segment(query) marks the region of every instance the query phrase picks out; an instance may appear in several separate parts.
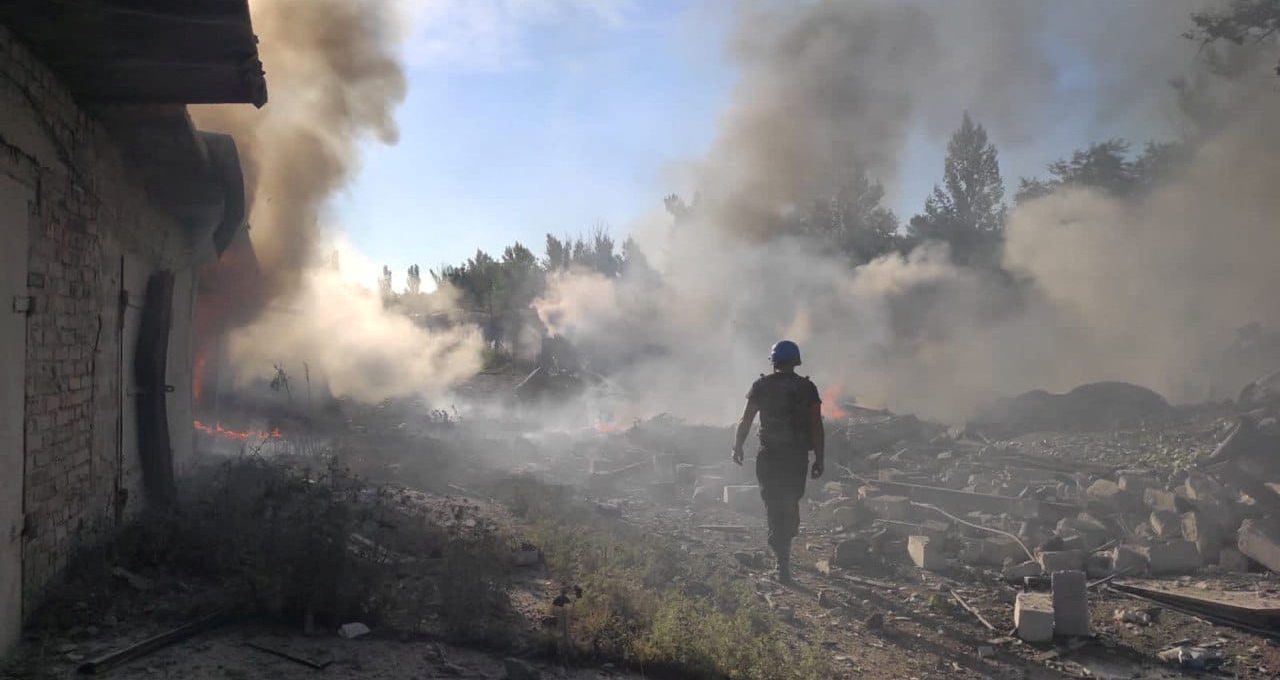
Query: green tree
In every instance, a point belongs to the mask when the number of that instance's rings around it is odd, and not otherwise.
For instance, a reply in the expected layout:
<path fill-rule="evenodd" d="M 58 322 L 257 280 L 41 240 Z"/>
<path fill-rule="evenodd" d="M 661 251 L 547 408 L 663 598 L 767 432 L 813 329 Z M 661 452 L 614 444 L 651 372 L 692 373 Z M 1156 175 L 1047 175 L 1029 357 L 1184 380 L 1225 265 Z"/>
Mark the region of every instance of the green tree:
<path fill-rule="evenodd" d="M 421 279 L 419 266 L 415 264 L 408 267 L 406 282 L 406 293 L 415 296 L 419 294 L 421 289 Z"/>
<path fill-rule="evenodd" d="M 1111 139 L 1074 152 L 1070 158 L 1057 160 L 1048 164 L 1050 179 L 1022 178 L 1014 200 L 1019 204 L 1051 193 L 1063 187 L 1084 187 L 1098 189 L 1117 197 L 1129 197 L 1150 190 L 1168 178 L 1185 158 L 1185 147 L 1179 143 L 1163 143 L 1149 142 L 1137 157 L 1130 158 L 1130 143 L 1121 139 Z"/>
<path fill-rule="evenodd" d="M 1195 27 L 1183 35 L 1188 38 L 1206 43 L 1224 40 L 1240 46 L 1248 42 L 1260 43 L 1280 33 L 1280 0 L 1232 0 L 1229 4 L 1218 10 L 1193 13 L 1191 17 Z"/>
<path fill-rule="evenodd" d="M 933 192 L 926 200 L 923 213 L 912 218 L 909 230 L 914 238 L 943 240 L 951 244 L 953 258 L 962 263 L 985 257 L 1001 237 L 1007 209 L 1003 202 L 1004 187 L 999 168 L 997 151 L 982 125 L 974 123 L 966 111 L 959 127 L 950 139 L 944 164 L 944 179 L 942 187 L 935 185 Z"/>
<path fill-rule="evenodd" d="M 882 205 L 885 189 L 877 182 L 873 182 L 863 173 L 859 172 L 828 200 L 816 202 L 800 219 L 799 230 L 817 238 L 825 244 L 846 255 L 854 266 L 862 264 L 893 250 L 899 246 L 898 221 L 893 212 Z"/>

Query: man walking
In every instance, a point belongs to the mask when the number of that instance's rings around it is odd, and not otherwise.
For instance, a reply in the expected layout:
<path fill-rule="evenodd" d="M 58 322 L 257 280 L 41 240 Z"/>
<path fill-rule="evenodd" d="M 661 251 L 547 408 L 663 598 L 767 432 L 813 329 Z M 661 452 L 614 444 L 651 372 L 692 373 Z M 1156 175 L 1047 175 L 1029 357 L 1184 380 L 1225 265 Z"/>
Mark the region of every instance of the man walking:
<path fill-rule="evenodd" d="M 743 461 L 743 446 L 757 412 L 760 416 L 759 440 L 760 448 L 756 461 L 756 473 L 767 514 L 770 547 L 777 557 L 779 579 L 785 583 L 791 582 L 790 563 L 791 544 L 799 529 L 799 502 L 804 493 L 807 473 L 817 480 L 824 471 L 825 441 L 821 415 L 821 400 L 814 382 L 795 373 L 795 368 L 801 364 L 800 350 L 794 341 L 784 340 L 774 344 L 769 357 L 774 370 L 753 383 L 747 395 L 747 403 L 737 428 L 732 460 L 740 466 Z M 809 466 L 809 450 L 814 452 L 814 462 Z"/>

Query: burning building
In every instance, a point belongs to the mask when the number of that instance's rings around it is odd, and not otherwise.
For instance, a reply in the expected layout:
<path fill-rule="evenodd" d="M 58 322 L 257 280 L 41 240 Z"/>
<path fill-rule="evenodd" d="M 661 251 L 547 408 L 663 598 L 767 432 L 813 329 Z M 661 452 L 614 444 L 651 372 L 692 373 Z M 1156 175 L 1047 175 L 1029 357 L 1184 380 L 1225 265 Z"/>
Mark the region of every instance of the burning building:
<path fill-rule="evenodd" d="M 0 250 L 0 347 L 0 649 L 15 640 L 22 622 L 77 550 L 95 544 L 145 505 L 167 503 L 174 495 L 174 468 L 192 451 L 192 323 L 199 273 L 244 232 L 245 192 L 240 160 L 231 137 L 195 130 L 185 106 L 197 103 L 265 104 L 266 87 L 246 0 L 189 0 L 180 4 L 129 0 L 79 0 L 75 3 L 16 0 L 0 5 L 0 220 L 6 246 Z"/>

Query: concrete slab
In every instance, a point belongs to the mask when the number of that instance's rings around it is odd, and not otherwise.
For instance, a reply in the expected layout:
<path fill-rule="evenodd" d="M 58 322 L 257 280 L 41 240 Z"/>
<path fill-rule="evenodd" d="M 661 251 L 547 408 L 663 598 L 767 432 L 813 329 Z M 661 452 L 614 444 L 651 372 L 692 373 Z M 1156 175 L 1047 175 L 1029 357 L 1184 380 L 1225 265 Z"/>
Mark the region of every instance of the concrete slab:
<path fill-rule="evenodd" d="M 1081 571 L 1057 571 L 1051 575 L 1054 630 L 1054 636 L 1091 636 L 1090 621 L 1087 594 L 1087 581 L 1085 573 Z"/>

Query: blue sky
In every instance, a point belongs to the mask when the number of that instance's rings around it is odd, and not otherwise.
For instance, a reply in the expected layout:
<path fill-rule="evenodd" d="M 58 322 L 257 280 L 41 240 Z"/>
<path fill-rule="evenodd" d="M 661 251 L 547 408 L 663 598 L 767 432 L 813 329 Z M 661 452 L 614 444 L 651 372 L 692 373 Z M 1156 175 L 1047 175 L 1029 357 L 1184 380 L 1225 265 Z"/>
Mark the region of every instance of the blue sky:
<path fill-rule="evenodd" d="M 416 262 L 426 269 L 463 260 L 480 248 L 495 253 L 517 239 L 541 254 L 545 232 L 576 234 L 603 220 L 619 235 L 639 216 L 660 206 L 670 168 L 703 152 L 714 136 L 716 117 L 733 81 L 722 55 L 724 21 L 684 9 L 685 2 L 619 3 L 619 16 L 572 5 L 531 16 L 500 9 L 481 22 L 456 14 L 436 18 L 456 23 L 429 37 L 416 32 L 407 48 L 409 95 L 398 114 L 401 136 L 397 146 L 366 145 L 361 171 L 354 185 L 335 201 L 334 216 L 356 246 L 375 262 L 391 264 L 398 281 L 405 266 Z"/>
<path fill-rule="evenodd" d="M 416 263 L 427 269 L 464 260 L 480 248 L 495 254 L 517 239 L 541 254 L 545 232 L 577 234 L 603 221 L 619 236 L 644 215 L 660 209 L 663 194 L 679 188 L 672 172 L 683 162 L 696 159 L 711 145 L 736 76 L 722 46 L 733 25 L 730 3 L 691 3 L 674 0 L 433 0 L 414 12 L 412 33 L 405 48 L 410 93 L 398 114 L 401 136 L 396 146 L 366 145 L 358 179 L 333 204 L 331 218 L 372 262 L 391 265 L 400 287 L 406 266 Z M 1107 77 L 1072 48 L 1070 39 L 1047 37 L 1042 48 L 1059 69 L 1052 98 L 1064 102 L 1059 116 L 1031 142 L 1018 148 L 1002 147 L 999 129 L 988 130 L 1002 153 L 1002 168 L 1011 194 L 1019 176 L 1039 173 L 1046 162 L 1085 142 L 1125 133 L 1123 127 L 1097 128 L 1090 91 Z M 889 204 L 905 223 L 941 175 L 946 136 L 920 130 L 908 140 L 899 178 L 885 178 L 893 188 Z M 956 103 L 956 124 L 964 105 Z"/>

